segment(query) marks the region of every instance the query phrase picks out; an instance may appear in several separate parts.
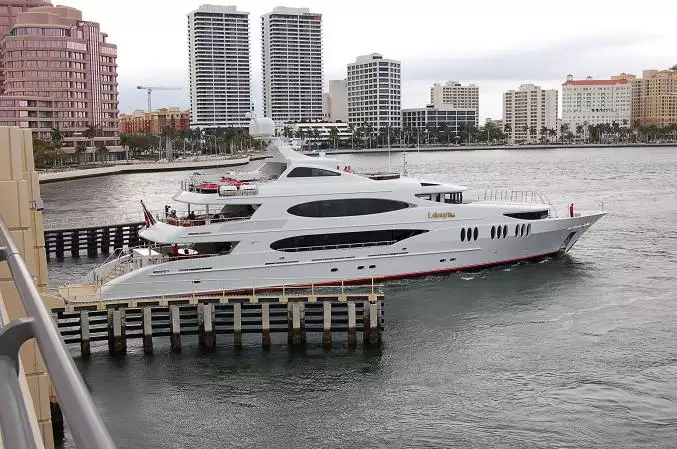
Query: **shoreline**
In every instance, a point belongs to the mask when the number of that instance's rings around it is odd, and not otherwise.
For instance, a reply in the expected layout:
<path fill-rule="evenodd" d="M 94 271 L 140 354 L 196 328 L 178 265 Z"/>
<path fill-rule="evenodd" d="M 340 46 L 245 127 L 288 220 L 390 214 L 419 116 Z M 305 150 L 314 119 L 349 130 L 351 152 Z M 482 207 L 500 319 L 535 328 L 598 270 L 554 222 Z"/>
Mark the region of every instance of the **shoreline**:
<path fill-rule="evenodd" d="M 207 169 L 212 168 L 241 166 L 246 165 L 252 161 L 261 160 L 266 158 L 266 156 L 252 156 L 236 159 L 227 159 L 195 161 L 187 161 L 160 163 L 155 162 L 132 164 L 119 164 L 106 167 L 86 168 L 57 172 L 39 174 L 39 183 L 43 184 L 88 178 L 114 175 L 130 173 L 151 172 L 160 172 L 177 171 L 193 169 Z"/>
<path fill-rule="evenodd" d="M 393 152 L 436 152 L 463 151 L 486 150 L 542 150 L 576 148 L 604 148 L 611 147 L 624 148 L 628 147 L 632 148 L 651 147 L 677 147 L 677 142 L 673 143 L 628 143 L 606 144 L 545 144 L 523 145 L 469 145 L 449 146 L 413 147 L 402 147 L 359 149 L 333 149 L 321 150 L 328 155 L 343 154 L 384 153 Z M 320 151 L 316 152 L 304 151 L 304 154 L 316 154 Z"/>

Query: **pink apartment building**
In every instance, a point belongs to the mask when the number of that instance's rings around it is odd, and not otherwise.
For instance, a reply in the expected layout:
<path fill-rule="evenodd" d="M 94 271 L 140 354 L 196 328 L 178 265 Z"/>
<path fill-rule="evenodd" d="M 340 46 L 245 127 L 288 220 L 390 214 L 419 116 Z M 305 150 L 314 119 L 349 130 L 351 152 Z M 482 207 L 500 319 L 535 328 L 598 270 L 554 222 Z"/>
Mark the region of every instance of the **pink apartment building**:
<path fill-rule="evenodd" d="M 34 138 L 49 139 L 51 128 L 59 128 L 64 138 L 63 149 L 67 152 L 74 152 L 77 142 L 83 142 L 88 148 L 88 153 L 92 154 L 96 145 L 106 145 L 112 158 L 124 151 L 119 145 L 118 119 L 117 48 L 106 41 L 107 35 L 101 32 L 98 23 L 83 20 L 81 11 L 65 6 L 57 6 L 29 0 L 0 1 L 0 27 L 8 23 L 9 32 L 1 37 L 0 58 L 2 62 L 2 74 L 0 88 L 0 124 L 34 129 Z M 89 127 L 94 129 L 94 137 L 86 137 Z M 25 5 L 22 11 L 18 5 Z"/>

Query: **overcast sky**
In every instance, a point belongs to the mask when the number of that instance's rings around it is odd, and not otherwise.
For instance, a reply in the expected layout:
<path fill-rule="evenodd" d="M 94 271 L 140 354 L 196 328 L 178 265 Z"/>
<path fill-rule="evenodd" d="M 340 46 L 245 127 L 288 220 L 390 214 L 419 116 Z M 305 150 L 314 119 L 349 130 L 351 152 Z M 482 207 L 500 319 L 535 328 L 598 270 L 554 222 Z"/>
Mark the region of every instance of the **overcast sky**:
<path fill-rule="evenodd" d="M 642 69 L 667 67 L 677 64 L 677 3 L 667 0 L 626 1 L 622 0 L 570 0 L 555 3 L 551 0 L 467 1 L 419 0 L 415 2 L 364 0 L 302 0 L 297 3 L 264 0 L 237 3 L 238 9 L 250 12 L 252 75 L 252 94 L 257 110 L 261 110 L 260 16 L 280 5 L 311 8 L 311 12 L 323 13 L 324 69 L 325 86 L 328 79 L 346 78 L 346 65 L 358 55 L 376 52 L 402 61 L 402 107 L 423 107 L 429 100 L 429 88 L 434 82 L 453 80 L 480 85 L 480 117 L 501 118 L 501 93 L 522 83 L 537 83 L 546 88 L 559 88 L 568 72 L 580 77 L 605 77 L 622 72 L 641 74 Z M 153 94 L 153 107 L 179 106 L 189 108 L 186 14 L 206 2 L 193 0 L 53 0 L 83 10 L 84 19 L 101 22 L 101 28 L 118 47 L 118 66 L 121 113 L 146 108 L 146 94 L 134 88 L 139 84 L 182 87 L 181 91 L 157 92 Z"/>

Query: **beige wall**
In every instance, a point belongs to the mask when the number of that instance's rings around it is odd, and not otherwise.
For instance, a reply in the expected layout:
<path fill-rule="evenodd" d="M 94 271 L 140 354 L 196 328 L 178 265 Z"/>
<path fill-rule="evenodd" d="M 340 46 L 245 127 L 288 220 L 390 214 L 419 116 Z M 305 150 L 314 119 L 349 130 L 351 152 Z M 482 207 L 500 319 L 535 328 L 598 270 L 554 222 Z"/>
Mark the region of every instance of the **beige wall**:
<path fill-rule="evenodd" d="M 46 293 L 47 285 L 47 266 L 44 248 L 43 220 L 42 212 L 37 210 L 35 201 L 40 198 L 38 175 L 34 169 L 31 131 L 12 127 L 0 127 L 0 212 L 23 256 L 29 270 L 33 275 L 39 290 Z M 34 339 L 22 345 L 21 356 L 27 385 L 31 393 L 36 412 L 38 425 L 47 448 L 54 448 L 50 414 L 50 404 L 51 384 Z M 0 266 L 0 295 L 10 320 L 26 315 L 13 283 L 6 263 L 2 262 Z"/>

